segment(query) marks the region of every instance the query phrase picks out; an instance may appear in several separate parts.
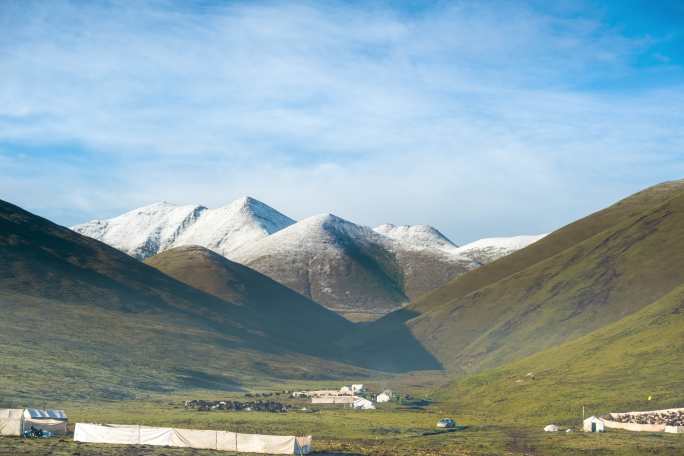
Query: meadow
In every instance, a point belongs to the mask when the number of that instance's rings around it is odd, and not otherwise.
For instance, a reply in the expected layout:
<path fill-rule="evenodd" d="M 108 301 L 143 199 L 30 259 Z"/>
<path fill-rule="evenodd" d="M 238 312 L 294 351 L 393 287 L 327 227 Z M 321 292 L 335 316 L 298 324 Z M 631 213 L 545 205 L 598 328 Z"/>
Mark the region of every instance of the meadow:
<path fill-rule="evenodd" d="M 341 456 L 362 455 L 521 455 L 641 455 L 645 454 L 684 455 L 684 435 L 642 434 L 619 431 L 611 431 L 604 434 L 586 434 L 579 431 L 579 421 L 567 424 L 574 432 L 544 433 L 541 427 L 519 423 L 510 415 L 489 420 L 476 410 L 455 410 L 450 403 L 432 402 L 424 406 L 428 393 L 417 395 L 413 403 L 386 403 L 372 411 L 359 411 L 333 406 L 321 406 L 312 411 L 291 411 L 287 413 L 212 411 L 186 410 L 182 402 L 187 399 L 219 399 L 215 394 L 198 392 L 185 396 L 161 396 L 139 401 L 75 402 L 46 404 L 67 410 L 71 423 L 84 422 L 135 424 L 202 429 L 221 429 L 247 433 L 313 435 L 316 454 Z M 71 436 L 60 438 L 38 439 L 0 438 L 0 455 L 102 456 L 126 456 L 225 455 L 225 452 L 154 447 L 86 444 L 73 442 Z M 439 431 L 435 427 L 437 420 L 447 416 L 453 417 L 459 426 L 452 432 Z M 219 398 L 247 400 L 241 393 L 229 393 Z M 310 409 L 311 405 L 302 400 L 294 403 Z M 280 397 L 268 398 L 281 401 Z"/>

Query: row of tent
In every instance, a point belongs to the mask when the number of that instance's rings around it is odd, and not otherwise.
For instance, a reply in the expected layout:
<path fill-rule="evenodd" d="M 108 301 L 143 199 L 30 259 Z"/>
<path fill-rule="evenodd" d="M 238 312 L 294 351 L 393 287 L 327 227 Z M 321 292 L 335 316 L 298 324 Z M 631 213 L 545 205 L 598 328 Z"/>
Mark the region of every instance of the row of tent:
<path fill-rule="evenodd" d="M 26 432 L 32 429 L 49 432 L 56 435 L 65 434 L 67 433 L 68 418 L 63 410 L 47 410 L 28 408 L 26 409 L 0 409 L 0 436 L 21 436 Z"/>
<path fill-rule="evenodd" d="M 309 454 L 312 449 L 312 437 L 280 436 L 236 433 L 223 431 L 182 429 L 128 425 L 109 425 L 76 423 L 74 433 L 74 441 L 94 443 L 148 445 L 252 453 L 302 455 Z M 68 418 L 63 410 L 19 409 L 0 409 L 0 436 L 23 436 L 27 432 L 38 430 L 48 432 L 54 435 L 67 435 Z"/>
<path fill-rule="evenodd" d="M 145 445 L 215 450 L 237 452 L 294 455 L 302 455 L 309 454 L 312 450 L 312 436 L 303 437 L 245 434 L 223 431 L 168 428 L 131 425 L 95 424 L 77 423 L 74 432 L 74 441 L 92 443 Z"/>

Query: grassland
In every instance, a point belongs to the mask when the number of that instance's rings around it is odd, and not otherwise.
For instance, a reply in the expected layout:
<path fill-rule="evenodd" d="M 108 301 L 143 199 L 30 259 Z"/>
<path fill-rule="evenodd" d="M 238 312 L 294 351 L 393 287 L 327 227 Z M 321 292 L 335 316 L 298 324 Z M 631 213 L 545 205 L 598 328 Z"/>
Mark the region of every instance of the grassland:
<path fill-rule="evenodd" d="M 544 433 L 538 425 L 534 427 L 497 423 L 492 424 L 465 411 L 453 415 L 463 427 L 454 432 L 434 434 L 436 421 L 447 413 L 444 408 L 447 404 L 435 404 L 423 410 L 407 410 L 393 404 L 376 411 L 355 411 L 347 409 L 327 408 L 312 413 L 294 412 L 279 414 L 264 412 L 203 412 L 183 409 L 180 396 L 150 401 L 132 401 L 97 403 L 73 402 L 53 405 L 66 407 L 73 421 L 129 423 L 203 429 L 226 429 L 252 433 L 313 435 L 317 454 L 342 455 L 424 455 L 488 455 L 537 455 L 562 456 L 580 454 L 603 455 L 640 455 L 647 454 L 680 455 L 684 450 L 684 439 L 681 435 L 638 434 L 623 432 L 611 432 L 601 435 L 591 435 L 578 432 L 552 434 Z M 103 456 L 219 455 L 226 453 L 212 451 L 111 445 L 77 444 L 67 437 L 60 439 L 22 440 L 15 438 L 0 438 L 0 455 Z"/>
<path fill-rule="evenodd" d="M 439 396 L 451 402 L 454 410 L 464 409 L 475 410 L 497 422 L 509 422 L 516 418 L 528 423 L 541 425 L 550 422 L 561 424 L 576 423 L 584 406 L 587 414 L 602 415 L 612 411 L 649 410 L 684 406 L 684 286 L 680 286 L 653 304 L 621 320 L 582 337 L 496 369 L 483 372 L 458 381 Z"/>

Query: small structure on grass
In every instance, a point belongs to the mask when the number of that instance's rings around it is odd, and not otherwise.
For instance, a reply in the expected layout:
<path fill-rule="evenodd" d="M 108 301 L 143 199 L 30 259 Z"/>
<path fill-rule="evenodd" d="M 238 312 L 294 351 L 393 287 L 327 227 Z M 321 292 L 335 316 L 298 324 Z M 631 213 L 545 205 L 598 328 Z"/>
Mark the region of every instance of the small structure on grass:
<path fill-rule="evenodd" d="M 557 425 L 553 424 L 550 424 L 544 427 L 544 432 L 557 432 L 559 431 L 559 427 Z"/>
<path fill-rule="evenodd" d="M 0 409 L 0 436 L 21 436 L 23 432 L 23 415 L 24 409 Z"/>
<path fill-rule="evenodd" d="M 595 416 L 591 416 L 583 421 L 583 428 L 584 432 L 605 432 L 605 425 L 603 421 Z"/>
<path fill-rule="evenodd" d="M 47 432 L 57 435 L 62 435 L 67 433 L 68 418 L 63 410 L 50 410 L 34 409 L 0 409 L 0 435 L 9 436 L 22 436 L 27 431 L 38 431 Z"/>
<path fill-rule="evenodd" d="M 369 400 L 361 397 L 356 397 L 352 405 L 353 409 L 368 410 L 372 410 L 376 408 L 374 404 Z"/>
<path fill-rule="evenodd" d="M 392 392 L 390 390 L 386 390 L 376 396 L 376 402 L 379 403 L 383 403 L 391 401 L 392 396 Z"/>
<path fill-rule="evenodd" d="M 310 400 L 312 404 L 335 404 L 352 405 L 357 398 L 354 396 L 325 396 L 321 397 L 314 397 Z"/>

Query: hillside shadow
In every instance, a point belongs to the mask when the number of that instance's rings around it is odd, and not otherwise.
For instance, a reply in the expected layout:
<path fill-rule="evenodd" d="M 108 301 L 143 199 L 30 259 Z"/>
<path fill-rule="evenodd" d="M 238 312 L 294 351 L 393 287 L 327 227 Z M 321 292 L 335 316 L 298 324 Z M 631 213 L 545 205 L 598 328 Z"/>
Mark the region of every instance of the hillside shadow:
<path fill-rule="evenodd" d="M 350 334 L 338 342 L 338 346 L 343 347 L 347 358 L 359 366 L 391 373 L 403 373 L 422 370 L 443 370 L 444 366 L 422 345 L 411 332 L 405 323 L 420 314 L 408 309 L 400 309 L 374 322 L 361 324 Z"/>

